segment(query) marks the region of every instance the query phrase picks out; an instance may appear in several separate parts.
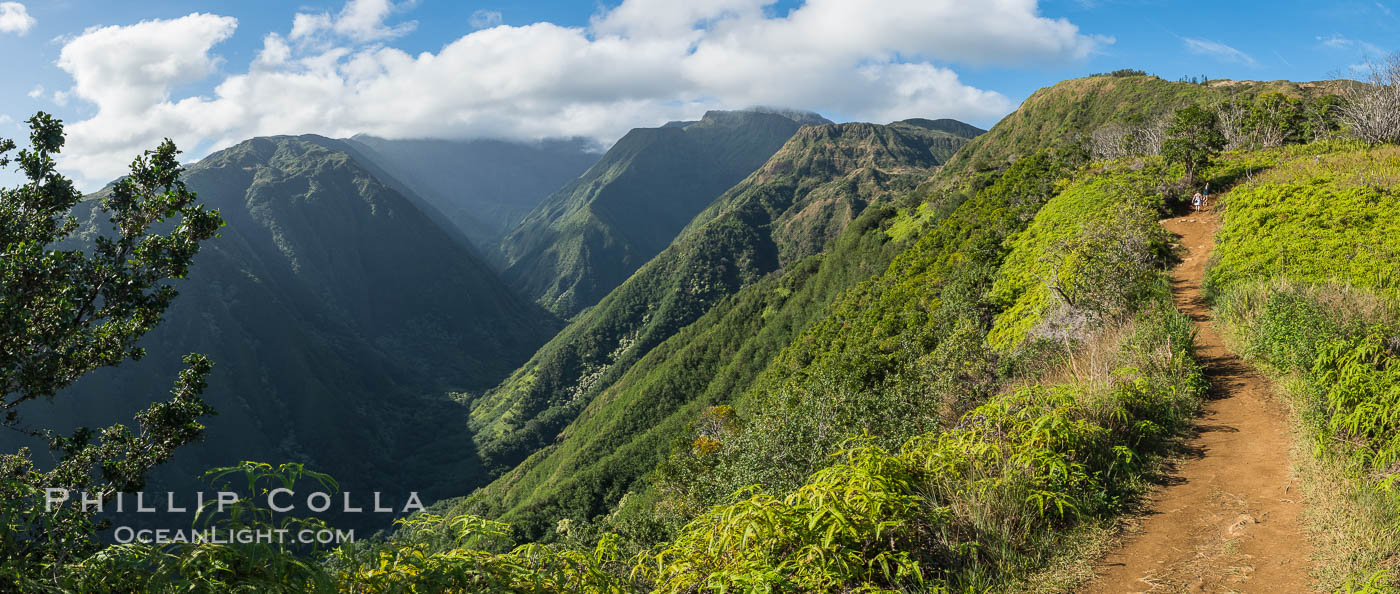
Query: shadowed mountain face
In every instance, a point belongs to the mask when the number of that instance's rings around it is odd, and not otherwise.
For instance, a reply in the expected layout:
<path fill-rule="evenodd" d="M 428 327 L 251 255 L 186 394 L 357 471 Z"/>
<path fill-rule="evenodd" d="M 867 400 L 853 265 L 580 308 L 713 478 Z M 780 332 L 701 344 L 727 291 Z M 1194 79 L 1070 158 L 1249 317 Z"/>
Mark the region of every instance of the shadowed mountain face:
<path fill-rule="evenodd" d="M 184 353 L 207 353 L 216 364 L 205 397 L 220 413 L 207 421 L 207 439 L 180 454 L 162 473 L 172 484 L 185 485 L 205 469 L 242 460 L 297 461 L 337 477 L 345 489 L 422 491 L 425 497 L 461 491 L 479 472 L 468 436 L 460 433 L 464 411 L 447 393 L 492 387 L 558 329 L 553 317 L 507 288 L 446 224 L 352 158 L 340 141 L 305 136 L 254 139 L 210 156 L 187 170 L 186 181 L 204 204 L 220 210 L 228 225 L 201 250 L 188 278 L 175 283 L 181 294 L 156 330 L 143 339 L 147 358 L 93 374 L 35 416 L 56 425 L 102 426 L 124 420 L 169 389 Z M 453 449 L 429 452 L 417 446 L 435 436 Z M 103 220 L 89 222 L 92 229 L 107 229 Z"/>
<path fill-rule="evenodd" d="M 484 255 L 493 256 L 501 238 L 549 195 L 587 170 L 601 156 L 587 140 L 549 140 L 533 143 L 523 143 L 489 139 L 460 141 L 419 139 L 390 140 L 366 135 L 359 135 L 344 141 L 436 209 Z"/>
<path fill-rule="evenodd" d="M 811 114 L 715 111 L 696 122 L 674 122 L 663 127 L 635 129 L 619 140 L 593 168 L 549 197 L 504 238 L 500 245 L 506 280 L 555 313 L 567 318 L 594 304 L 664 248 L 695 215 L 712 203 L 719 195 L 759 167 L 794 134 L 803 122 L 824 121 Z"/>
<path fill-rule="evenodd" d="M 497 471 L 525 462 L 471 499 L 481 512 L 520 521 L 532 535 L 563 507 L 579 505 L 591 510 L 651 469 L 683 423 L 671 415 L 709 397 L 709 385 L 738 389 L 801 324 L 791 320 L 769 331 L 764 307 L 737 306 L 731 296 L 781 271 L 805 278 L 812 274 L 811 257 L 824 251 L 867 207 L 914 188 L 969 139 L 915 122 L 887 124 L 839 124 L 803 127 L 764 164 L 695 217 L 674 242 L 591 309 L 584 312 L 507 380 L 473 403 L 472 428 L 483 462 Z M 835 284 L 861 279 L 861 263 L 853 262 L 839 280 L 823 279 L 827 286 L 811 289 L 813 300 L 827 299 L 836 292 Z M 794 302 L 795 318 L 804 320 L 822 310 L 821 302 Z M 801 289 L 797 280 L 786 287 L 768 287 L 773 295 Z M 750 348 L 746 340 L 763 334 L 763 348 Z M 625 463 L 613 454 L 627 451 Z"/>
<path fill-rule="evenodd" d="M 257 138 L 212 155 L 187 170 L 186 181 L 208 207 L 219 209 L 229 225 L 203 249 L 164 322 L 143 341 L 148 357 L 86 377 L 64 397 L 28 412 L 31 424 L 64 429 L 120 423 L 168 390 L 184 353 L 203 352 L 216 362 L 205 398 L 217 409 L 204 442 L 188 448 L 153 479 L 150 489 L 190 490 L 203 470 L 244 460 L 295 461 L 336 476 L 344 490 L 419 491 L 425 500 L 467 493 L 546 444 L 635 363 L 730 294 L 822 250 L 868 205 L 925 177 L 967 139 L 927 122 L 798 126 L 795 114 L 712 112 L 699 122 L 632 132 L 603 161 L 536 210 L 533 217 L 557 205 L 554 198 L 587 197 L 564 207 L 624 241 L 629 258 L 659 252 L 626 283 L 556 336 L 562 322 L 500 279 L 441 201 L 426 199 L 391 169 L 404 171 L 411 165 L 384 158 L 385 141 L 341 141 L 316 136 Z M 594 251 L 575 252 L 579 279 L 608 262 L 618 284 L 634 273 Z M 78 214 L 88 238 L 107 227 L 85 203 Z M 683 209 L 654 196 L 686 198 Z M 717 186 L 723 178 L 741 181 L 727 192 Z M 632 402 L 648 402 L 645 391 L 626 396 Z M 466 406 L 461 393 L 485 394 Z M 672 178 L 651 175 L 670 167 Z"/>

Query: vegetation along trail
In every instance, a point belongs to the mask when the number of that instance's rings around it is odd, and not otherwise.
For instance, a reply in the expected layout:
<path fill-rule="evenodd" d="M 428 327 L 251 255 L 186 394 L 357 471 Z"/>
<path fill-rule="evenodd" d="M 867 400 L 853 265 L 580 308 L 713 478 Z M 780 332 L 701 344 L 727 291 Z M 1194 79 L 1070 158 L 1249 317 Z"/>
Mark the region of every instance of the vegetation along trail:
<path fill-rule="evenodd" d="M 1219 221 L 1213 214 L 1195 213 L 1163 221 L 1167 229 L 1180 236 L 1185 252 L 1174 273 L 1173 297 L 1178 307 L 1193 319 L 1198 330 L 1198 352 L 1211 384 L 1210 398 L 1187 445 L 1188 455 L 1171 472 L 1167 482 L 1147 503 L 1147 512 L 1122 545 L 1100 564 L 1099 577 L 1085 591 L 1096 593 L 1148 592 L 1307 592 L 1310 547 L 1300 526 L 1301 497 L 1290 469 L 1291 438 L 1285 408 L 1271 396 L 1270 383 L 1225 347 L 1212 324 L 1210 308 L 1202 296 L 1201 284 Z"/>

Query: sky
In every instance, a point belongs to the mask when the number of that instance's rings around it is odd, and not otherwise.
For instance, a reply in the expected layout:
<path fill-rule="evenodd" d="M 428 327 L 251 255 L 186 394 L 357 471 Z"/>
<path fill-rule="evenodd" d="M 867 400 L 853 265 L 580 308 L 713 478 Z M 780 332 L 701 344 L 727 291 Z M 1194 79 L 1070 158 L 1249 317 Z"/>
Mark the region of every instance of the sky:
<path fill-rule="evenodd" d="M 913 117 L 954 118 L 987 128 L 1036 90 L 1064 79 L 1123 68 L 1141 69 L 1169 80 L 1191 77 L 1302 81 L 1348 76 L 1367 59 L 1400 50 L 1400 0 L 1320 2 L 1192 2 L 1157 0 L 519 0 L 392 0 L 212 1 L 0 0 L 0 51 L 5 64 L 0 93 L 0 137 L 24 138 L 24 120 L 40 109 L 64 119 L 69 140 L 58 165 L 85 190 L 94 190 L 122 173 L 133 157 L 168 136 L 193 160 L 256 135 L 315 133 L 344 138 L 361 132 L 392 138 L 500 138 L 524 140 L 582 135 L 605 147 L 630 129 L 699 117 L 709 109 L 738 109 L 759 105 L 814 110 L 836 121 L 888 122 Z M 0 182 L 9 186 L 18 178 L 7 171 Z"/>

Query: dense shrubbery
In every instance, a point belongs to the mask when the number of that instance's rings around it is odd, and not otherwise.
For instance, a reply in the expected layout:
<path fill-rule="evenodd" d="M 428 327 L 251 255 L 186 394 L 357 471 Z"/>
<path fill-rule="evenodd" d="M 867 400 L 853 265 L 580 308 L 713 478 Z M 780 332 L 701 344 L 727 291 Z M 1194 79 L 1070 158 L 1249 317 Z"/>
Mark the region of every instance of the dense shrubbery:
<path fill-rule="evenodd" d="M 893 452 L 862 440 L 835 455 L 837 463 L 815 473 L 807 482 L 784 496 L 747 491 L 739 501 L 709 509 L 655 556 L 656 567 L 646 570 L 667 585 L 660 591 L 685 592 L 695 587 L 745 590 L 757 586 L 785 591 L 832 591 L 867 588 L 981 589 L 1006 585 L 1040 566 L 1069 527 L 1114 512 L 1139 479 L 1143 460 L 1190 416 L 1205 386 L 1191 354 L 1189 321 L 1172 309 L 1160 307 L 1144 314 L 1104 348 L 1123 352 L 1107 373 L 1056 384 L 1032 385 L 1002 394 L 964 414 L 951 429 L 918 435 Z"/>
<path fill-rule="evenodd" d="M 703 423 L 657 474 L 655 512 L 673 525 L 699 514 L 706 518 L 736 490 L 756 484 L 771 502 L 785 502 L 802 492 L 804 480 L 850 436 L 864 434 L 868 446 L 896 450 L 914 435 L 956 435 L 971 413 L 1016 378 L 1031 379 L 1047 367 L 1061 369 L 1067 346 L 1078 343 L 1099 327 L 1167 294 L 1158 272 L 1165 256 L 1165 236 L 1155 222 L 1161 175 L 1170 170 L 1117 165 L 1069 184 L 1070 164 L 1047 153 L 1021 160 L 965 202 L 890 266 L 889 271 L 847 293 L 833 306 L 831 314 L 795 341 L 735 405 L 739 416 L 725 410 L 723 423 Z M 1085 274 L 1073 282 L 1099 282 L 1102 290 L 1086 291 L 1077 306 L 1053 304 L 1050 284 L 1037 276 L 1045 267 L 1074 258 L 1120 258 L 1121 254 L 1095 251 L 1110 239 L 1141 245 L 1107 275 Z M 994 321 L 1029 294 L 1029 303 L 1013 310 L 1020 337 L 1003 341 L 1009 352 L 999 354 L 988 347 L 987 334 Z M 1060 329 L 1048 349 L 1041 339 L 1020 345 L 1027 335 L 1053 332 L 1049 312 L 1096 310 L 1071 331 Z M 993 546 L 987 534 L 972 538 L 1010 558 L 1040 555 L 1054 531 L 1026 528 L 1040 545 Z M 1023 575 L 1034 563 L 1027 563 L 1008 574 Z M 1089 303 L 1106 295 L 1118 300 L 1107 304 Z M 996 297 L 993 282 L 1011 286 Z M 1007 509 L 1005 521 L 1023 516 Z"/>
<path fill-rule="evenodd" d="M 1111 516 L 1140 485 L 1146 463 L 1189 418 L 1204 392 L 1204 381 L 1192 356 L 1190 321 L 1160 300 L 1126 324 L 1101 328 L 1090 343 L 1101 366 L 1061 380 L 1015 388 L 969 411 L 951 429 L 916 435 L 892 450 L 859 437 L 846 443 L 827 465 L 785 495 L 749 487 L 732 502 L 711 508 L 682 529 L 675 539 L 631 556 L 615 535 L 604 535 L 590 546 L 529 544 L 498 552 L 513 545 L 508 526 L 469 515 L 451 519 L 425 514 L 410 518 L 388 539 L 342 546 L 317 563 L 275 546 L 113 547 L 85 562 L 72 578 L 74 588 L 98 577 L 124 578 L 126 588 L 153 591 L 529 592 L 574 593 L 734 591 L 958 591 L 1006 586 L 1043 565 L 1069 530 Z M 252 482 L 296 480 L 300 468 L 242 467 Z M 249 507 L 225 520 L 227 526 L 262 526 L 271 521 L 264 511 Z"/>
<path fill-rule="evenodd" d="M 1070 175 L 1069 165 L 1061 158 L 1043 154 L 1021 160 L 993 183 L 966 200 L 953 199 L 960 205 L 880 274 L 842 294 L 824 316 L 795 338 L 753 383 L 753 387 L 733 401 L 742 421 L 713 454 L 699 457 L 682 455 L 661 473 L 661 490 L 670 494 L 663 505 L 683 511 L 721 502 L 736 489 L 755 483 L 781 492 L 795 487 L 851 435 L 866 432 L 882 447 L 897 447 L 905 438 L 946 425 L 988 396 L 995 370 L 987 359 L 983 338 L 990 315 L 984 296 L 1003 254 L 1002 238 L 1024 227 L 1056 190 L 1055 180 Z M 939 393 L 931 393 L 936 378 L 958 378 Z"/>
<path fill-rule="evenodd" d="M 1150 278 L 1166 259 L 1170 238 L 1157 222 L 1159 212 L 1165 205 L 1158 186 L 1172 173 L 1159 159 L 1151 159 L 1132 168 L 1119 166 L 1079 178 L 1042 209 L 1028 229 L 1007 241 L 1010 251 L 988 296 L 1000 309 L 986 338 L 992 347 L 1007 351 L 1032 337 L 1074 338 L 1085 325 L 1121 315 L 1147 298 L 1141 291 L 1157 288 Z"/>
<path fill-rule="evenodd" d="M 1400 285 L 1396 262 L 1400 262 L 1400 199 L 1394 190 L 1400 183 L 1400 150 L 1393 146 L 1360 151 L 1355 145 L 1341 143 L 1306 146 L 1263 154 L 1252 166 L 1264 171 L 1255 183 L 1231 191 L 1225 204 L 1228 215 L 1219 236 L 1216 263 L 1207 273 L 1206 290 L 1214 295 L 1244 280 L 1282 276 L 1298 280 L 1321 282 L 1334 279 L 1393 295 Z M 1235 170 L 1242 165 L 1231 163 L 1223 166 Z"/>

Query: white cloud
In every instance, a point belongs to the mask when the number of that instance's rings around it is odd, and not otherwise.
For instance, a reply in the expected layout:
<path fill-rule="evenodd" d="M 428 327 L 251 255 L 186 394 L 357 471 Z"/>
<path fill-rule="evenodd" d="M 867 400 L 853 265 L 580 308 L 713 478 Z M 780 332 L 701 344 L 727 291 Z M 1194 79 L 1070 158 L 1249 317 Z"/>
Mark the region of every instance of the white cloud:
<path fill-rule="evenodd" d="M 28 14 L 27 9 L 24 5 L 18 2 L 7 1 L 0 3 L 0 33 L 16 33 L 23 36 L 36 24 L 36 20 Z"/>
<path fill-rule="evenodd" d="M 295 16 L 292 30 L 289 35 L 293 40 L 311 37 L 322 32 L 331 32 L 353 41 L 364 42 L 389 39 L 407 34 L 416 28 L 416 21 L 410 21 L 391 26 L 386 25 L 385 21 L 390 13 L 407 7 L 412 2 L 407 2 L 402 5 L 396 5 L 388 0 L 348 0 L 342 10 L 334 17 L 327 13 L 300 13 Z"/>
<path fill-rule="evenodd" d="M 291 56 L 291 49 L 285 40 L 276 33 L 271 33 L 264 37 L 264 48 L 259 53 L 254 61 L 255 66 L 271 67 L 285 64 Z"/>
<path fill-rule="evenodd" d="M 1375 57 L 1385 56 L 1388 53 L 1382 48 L 1374 44 L 1365 41 L 1350 39 L 1337 34 L 1326 36 L 1318 36 L 1315 38 L 1321 46 L 1331 49 L 1340 50 L 1358 51 L 1364 55 Z"/>
<path fill-rule="evenodd" d="M 27 96 L 32 99 L 37 99 L 41 98 L 45 91 L 43 84 L 38 84 L 28 92 Z"/>
<path fill-rule="evenodd" d="M 66 42 L 59 65 L 74 75 L 76 96 L 98 105 L 96 116 L 72 125 L 66 166 L 76 169 L 89 188 L 118 175 L 131 156 L 168 135 L 184 148 L 220 148 L 257 135 L 315 133 L 342 137 L 363 132 L 389 137 L 490 137 L 528 139 L 578 135 L 610 143 L 631 128 L 696 117 L 706 109 L 774 105 L 811 109 L 851 119 L 884 122 L 911 117 L 951 117 L 986 123 L 1015 107 L 1006 96 L 965 84 L 954 65 L 1003 66 L 1071 62 L 1086 57 L 1113 39 L 1084 35 L 1069 21 L 1040 17 L 1034 0 L 995 0 L 975 4 L 956 0 L 872 0 L 864 3 L 812 0 L 781 17 L 765 12 L 772 0 L 629 0 L 596 16 L 587 27 L 569 28 L 546 23 L 481 28 L 437 50 L 413 55 L 381 43 L 404 29 L 383 22 L 397 7 L 386 1 L 352 0 L 335 16 L 298 14 L 286 38 L 270 33 L 245 72 L 222 78 L 211 96 L 170 97 L 173 86 L 209 76 L 216 70 L 215 44 L 232 34 L 236 20 L 208 15 L 91 30 Z"/>
<path fill-rule="evenodd" d="M 164 135 L 174 135 L 186 146 L 196 144 L 198 133 L 218 133 L 217 124 L 207 121 L 208 114 L 187 113 L 177 118 L 171 110 L 198 100 L 186 99 L 173 103 L 169 93 L 175 85 L 205 79 L 217 70 L 217 59 L 208 53 L 213 45 L 230 37 L 238 24 L 235 18 L 196 13 L 178 19 L 145 21 L 131 26 L 91 27 L 65 44 L 60 52 L 58 65 L 75 79 L 70 94 L 95 105 L 98 111 L 92 118 L 68 125 L 70 151 L 64 160 L 88 177 L 111 176 L 138 151 L 137 147 L 153 148 Z"/>
<path fill-rule="evenodd" d="M 1183 38 L 1183 42 L 1189 51 L 1196 54 L 1212 56 L 1223 62 L 1237 63 L 1252 66 L 1257 64 L 1256 60 L 1248 54 L 1226 44 L 1203 39 L 1191 38 Z"/>
<path fill-rule="evenodd" d="M 332 28 L 332 20 L 329 14 L 325 13 L 313 14 L 299 13 L 295 15 L 292 28 L 289 35 L 292 40 L 301 39 L 312 35 L 320 31 Z"/>
<path fill-rule="evenodd" d="M 334 27 L 336 32 L 358 41 L 369 41 L 397 37 L 412 31 L 416 26 L 416 21 L 409 21 L 392 27 L 386 26 L 384 22 L 390 12 L 401 8 L 386 0 L 349 0 L 337 18 Z"/>
<path fill-rule="evenodd" d="M 1332 35 L 1330 36 L 1317 36 L 1316 39 L 1322 46 L 1334 49 L 1345 49 L 1350 45 L 1351 41 L 1339 35 Z"/>
<path fill-rule="evenodd" d="M 482 10 L 475 10 L 469 19 L 469 23 L 472 28 L 477 29 L 489 28 L 497 26 L 502 23 L 502 13 L 498 11 Z"/>

